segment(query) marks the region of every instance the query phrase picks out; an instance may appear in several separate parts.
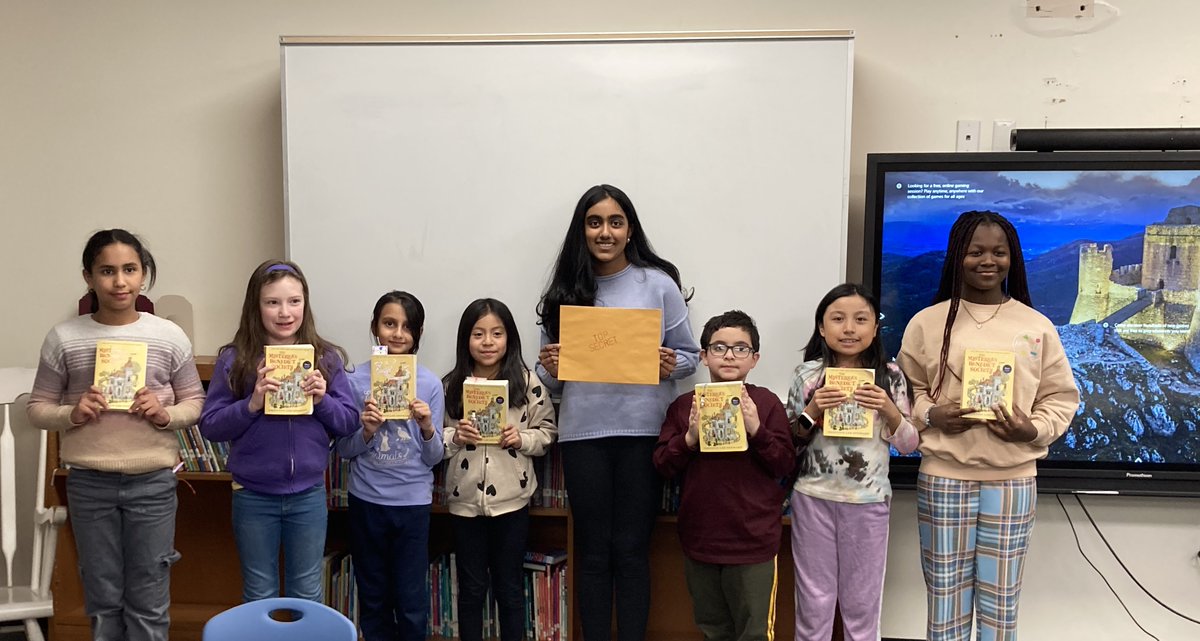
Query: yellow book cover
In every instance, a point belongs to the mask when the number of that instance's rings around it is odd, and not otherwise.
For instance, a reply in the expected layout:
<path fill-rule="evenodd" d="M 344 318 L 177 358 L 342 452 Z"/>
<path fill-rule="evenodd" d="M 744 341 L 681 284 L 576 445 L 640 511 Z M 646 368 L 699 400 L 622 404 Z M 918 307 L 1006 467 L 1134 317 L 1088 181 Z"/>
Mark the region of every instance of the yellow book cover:
<path fill-rule="evenodd" d="M 143 342 L 119 341 L 106 341 L 102 340 L 97 342 L 94 375 L 94 385 L 100 389 L 108 405 L 108 410 L 129 410 L 132 405 L 135 393 L 145 385 L 145 373 L 147 361 L 147 344 Z"/>
<path fill-rule="evenodd" d="M 492 380 L 471 378 L 463 382 L 463 416 L 471 419 L 481 436 L 480 445 L 499 445 L 503 428 L 507 425 L 508 393 L 508 382 L 504 380 Z"/>
<path fill-rule="evenodd" d="M 416 356 L 412 354 L 384 354 L 370 356 L 371 375 L 370 387 L 372 396 L 384 418 L 388 420 L 409 420 L 412 416 L 411 405 L 415 399 L 416 377 Z"/>
<path fill-rule="evenodd" d="M 964 415 L 964 418 L 995 421 L 996 417 L 990 406 L 1000 403 L 1011 409 L 1013 396 L 1013 380 L 1015 360 L 1015 354 L 1010 351 L 969 350 L 965 352 L 962 382 L 963 390 L 960 406 L 963 409 L 974 409 L 974 412 Z"/>
<path fill-rule="evenodd" d="M 871 369 L 834 367 L 825 369 L 825 386 L 835 388 L 844 393 L 848 397 L 847 401 L 836 407 L 825 410 L 822 434 L 827 437 L 856 438 L 872 438 L 874 434 L 874 412 L 858 404 L 853 398 L 854 390 L 864 385 L 874 384 L 875 378 L 875 371 Z"/>
<path fill-rule="evenodd" d="M 312 398 L 303 391 L 301 384 L 306 375 L 315 370 L 315 352 L 312 345 L 304 344 L 294 345 L 269 345 L 265 347 L 265 363 L 273 369 L 267 376 L 280 382 L 280 389 L 274 393 L 267 392 L 264 411 L 268 415 L 311 415 L 313 411 Z"/>
<path fill-rule="evenodd" d="M 695 385 L 695 401 L 698 407 L 699 423 L 699 440 L 701 452 L 738 452 L 747 450 L 748 446 L 741 405 L 741 390 L 744 384 L 741 380 L 732 382 L 704 383 Z"/>

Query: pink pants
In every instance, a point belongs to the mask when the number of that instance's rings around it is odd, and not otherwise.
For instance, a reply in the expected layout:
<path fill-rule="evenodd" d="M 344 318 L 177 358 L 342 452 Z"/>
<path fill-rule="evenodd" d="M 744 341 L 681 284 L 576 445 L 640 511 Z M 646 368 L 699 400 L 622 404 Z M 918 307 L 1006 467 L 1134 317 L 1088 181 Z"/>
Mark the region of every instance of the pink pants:
<path fill-rule="evenodd" d="M 854 504 L 819 499 L 794 491 L 791 497 L 791 531 L 795 576 L 795 641 L 825 641 L 831 638 L 835 606 L 840 605 L 845 641 L 875 641 L 879 639 L 880 613 L 888 541 L 890 502 Z"/>

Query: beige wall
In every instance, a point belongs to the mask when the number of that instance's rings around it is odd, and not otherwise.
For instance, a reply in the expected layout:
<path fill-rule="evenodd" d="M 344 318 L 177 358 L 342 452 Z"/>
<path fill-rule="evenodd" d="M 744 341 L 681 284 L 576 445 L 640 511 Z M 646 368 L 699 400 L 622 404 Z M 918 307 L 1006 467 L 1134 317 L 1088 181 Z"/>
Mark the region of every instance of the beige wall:
<path fill-rule="evenodd" d="M 850 276 L 858 277 L 865 155 L 870 151 L 952 150 L 956 119 L 982 119 L 984 147 L 989 144 L 991 119 L 1015 119 L 1019 126 L 1200 126 L 1197 25 L 1200 6 L 1187 0 L 1132 0 L 1120 3 L 1120 17 L 1081 21 L 1076 30 L 1103 22 L 1108 26 L 1086 35 L 1032 36 L 1050 23 L 1023 18 L 1022 0 L 893 2 L 854 0 L 822 3 L 787 0 L 736 2 L 710 0 L 581 2 L 558 0 L 421 2 L 397 0 L 338 3 L 292 0 L 226 1 L 27 2 L 0 0 L 0 207 L 5 222 L 0 248 L 9 276 L 0 280 L 0 299 L 22 310 L 5 318 L 0 365 L 33 365 L 44 331 L 71 311 L 82 287 L 77 260 L 86 235 L 100 227 L 125 226 L 145 236 L 158 256 L 163 274 L 152 295 L 181 294 L 194 303 L 196 352 L 212 353 L 231 336 L 246 277 L 255 263 L 283 252 L 278 35 L 313 34 L 475 33 L 725 29 L 852 28 L 857 31 L 850 215 Z"/>
<path fill-rule="evenodd" d="M 989 146 L 992 119 L 1013 119 L 1022 127 L 1200 126 L 1199 3 L 1189 0 L 1127 0 L 1097 7 L 1098 18 L 1059 25 L 1023 18 L 1025 0 L 833 0 L 823 3 L 800 0 L 611 0 L 501 0 L 321 2 L 316 0 L 53 2 L 0 0 L 0 257 L 0 302 L 6 311 L 0 347 L 0 366 L 32 366 L 46 329 L 69 314 L 83 288 L 78 257 L 87 234 L 102 227 L 126 226 L 149 240 L 163 271 L 153 295 L 182 294 L 194 304 L 196 352 L 209 355 L 232 335 L 245 280 L 254 264 L 283 252 L 278 36 L 283 35 L 404 34 L 735 29 L 851 28 L 857 30 L 853 127 L 849 274 L 858 276 L 865 156 L 868 152 L 953 150 L 956 119 L 982 119 L 984 149 Z M 1131 638 L 1137 634 L 1075 554 L 1069 531 L 1051 516 L 1035 537 L 1034 559 L 1053 561 L 1053 576 L 1031 570 L 1023 630 L 1033 639 L 1056 618 L 1083 619 L 1083 612 L 1103 608 L 1106 614 L 1066 629 L 1080 638 Z M 1179 519 L 1181 503 L 1158 502 L 1115 526 L 1131 532 L 1128 546 L 1157 551 L 1144 558 L 1153 583 L 1176 605 L 1191 609 L 1200 586 L 1194 554 L 1200 544 L 1196 518 Z M 920 636 L 923 608 L 908 515 L 894 534 L 885 633 Z M 1062 580 L 1089 587 L 1058 611 Z M 1167 633 L 1179 629 L 1151 605 L 1140 612 Z"/>

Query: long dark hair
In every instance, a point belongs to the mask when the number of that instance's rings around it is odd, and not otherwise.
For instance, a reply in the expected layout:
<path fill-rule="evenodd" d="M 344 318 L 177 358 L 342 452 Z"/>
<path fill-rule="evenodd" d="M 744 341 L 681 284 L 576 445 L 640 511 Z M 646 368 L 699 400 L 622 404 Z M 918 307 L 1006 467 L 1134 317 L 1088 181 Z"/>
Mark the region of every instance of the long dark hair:
<path fill-rule="evenodd" d="M 236 398 L 245 397 L 245 384 L 256 376 L 258 364 L 263 355 L 267 337 L 260 309 L 261 290 L 267 285 L 287 277 L 295 278 L 301 283 L 304 299 L 304 309 L 303 318 L 296 334 L 298 343 L 314 345 L 314 356 L 318 368 L 327 380 L 331 378 L 326 357 L 331 351 L 340 357 L 342 368 L 347 364 L 347 355 L 344 349 L 320 337 L 317 332 L 311 306 L 307 281 L 298 265 L 289 261 L 271 259 L 262 263 L 253 272 L 248 282 L 238 329 L 232 342 L 222 347 L 221 352 L 230 349 L 234 350 L 234 360 L 230 369 L 228 384 Z"/>
<path fill-rule="evenodd" d="M 628 222 L 629 241 L 625 247 L 624 254 L 629 263 L 643 267 L 653 267 L 667 274 L 684 294 L 685 300 L 690 299 L 690 293 L 683 290 L 679 272 L 675 265 L 655 253 L 644 231 L 635 208 L 628 196 L 617 187 L 603 184 L 591 187 L 579 199 L 556 261 L 554 272 L 537 306 L 539 321 L 553 342 L 558 340 L 560 306 L 565 305 L 594 306 L 597 286 L 593 260 L 585 240 L 585 221 L 587 211 L 596 204 L 611 198 L 620 207 Z"/>
<path fill-rule="evenodd" d="M 826 368 L 836 366 L 836 355 L 829 347 L 825 337 L 821 335 L 820 330 L 826 310 L 839 298 L 861 296 L 868 304 L 876 320 L 876 331 L 871 343 L 860 355 L 860 367 L 875 370 L 875 383 L 886 391 L 891 398 L 892 392 L 887 365 L 889 358 L 885 347 L 879 335 L 879 305 L 875 296 L 858 283 L 844 283 L 833 288 L 819 301 L 815 314 L 814 330 L 804 350 L 804 361 L 820 360 Z"/>
<path fill-rule="evenodd" d="M 506 350 L 496 380 L 506 380 L 508 384 L 509 406 L 513 408 L 523 407 L 526 402 L 528 368 L 523 360 L 520 336 L 512 313 L 504 303 L 495 299 L 485 298 L 475 300 L 466 307 L 460 320 L 457 334 L 455 367 L 441 379 L 445 387 L 445 410 L 448 417 L 462 418 L 463 412 L 462 386 L 467 377 L 471 376 L 475 364 L 469 349 L 471 331 L 477 322 L 486 315 L 495 314 L 506 328 Z"/>
<path fill-rule="evenodd" d="M 85 272 L 92 273 L 95 262 L 103 249 L 112 244 L 124 244 L 130 246 L 138 256 L 141 267 L 147 278 L 146 285 L 147 290 L 153 287 L 156 279 L 156 266 L 154 258 L 140 238 L 132 233 L 120 228 L 114 228 L 95 232 L 88 240 L 82 252 L 82 265 Z"/>
<path fill-rule="evenodd" d="M 414 295 L 405 291 L 393 290 L 381 296 L 377 301 L 374 307 L 370 329 L 372 336 L 377 337 L 377 328 L 384 308 L 387 304 L 394 303 L 399 305 L 404 311 L 408 328 L 412 336 L 412 347 L 410 353 L 414 354 L 418 352 L 420 341 L 423 334 L 423 326 L 425 318 L 425 312 L 422 304 Z"/>
<path fill-rule="evenodd" d="M 1008 274 L 1000 286 L 1006 295 L 1032 308 L 1028 287 L 1025 264 L 1018 234 L 1014 226 L 1001 214 L 990 211 L 968 211 L 961 214 L 952 226 L 949 234 L 939 287 L 932 304 L 950 300 L 945 323 L 937 377 L 930 396 L 936 401 L 940 393 L 947 369 L 951 332 L 959 309 L 963 284 L 963 261 L 975 231 L 981 225 L 989 224 L 998 226 L 1005 234 L 1009 247 L 1010 264 Z"/>

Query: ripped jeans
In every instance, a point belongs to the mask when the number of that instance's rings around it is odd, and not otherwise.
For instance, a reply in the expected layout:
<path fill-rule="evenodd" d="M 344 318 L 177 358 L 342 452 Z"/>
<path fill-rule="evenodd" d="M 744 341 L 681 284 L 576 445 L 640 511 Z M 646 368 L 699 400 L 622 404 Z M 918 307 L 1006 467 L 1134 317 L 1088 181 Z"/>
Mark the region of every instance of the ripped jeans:
<path fill-rule="evenodd" d="M 169 630 L 170 568 L 180 557 L 174 546 L 175 518 L 177 509 L 176 478 L 170 469 L 131 475 L 74 468 L 66 479 L 70 524 L 75 538 L 87 614 L 91 620 L 93 641 L 144 640 L 167 640 Z"/>

